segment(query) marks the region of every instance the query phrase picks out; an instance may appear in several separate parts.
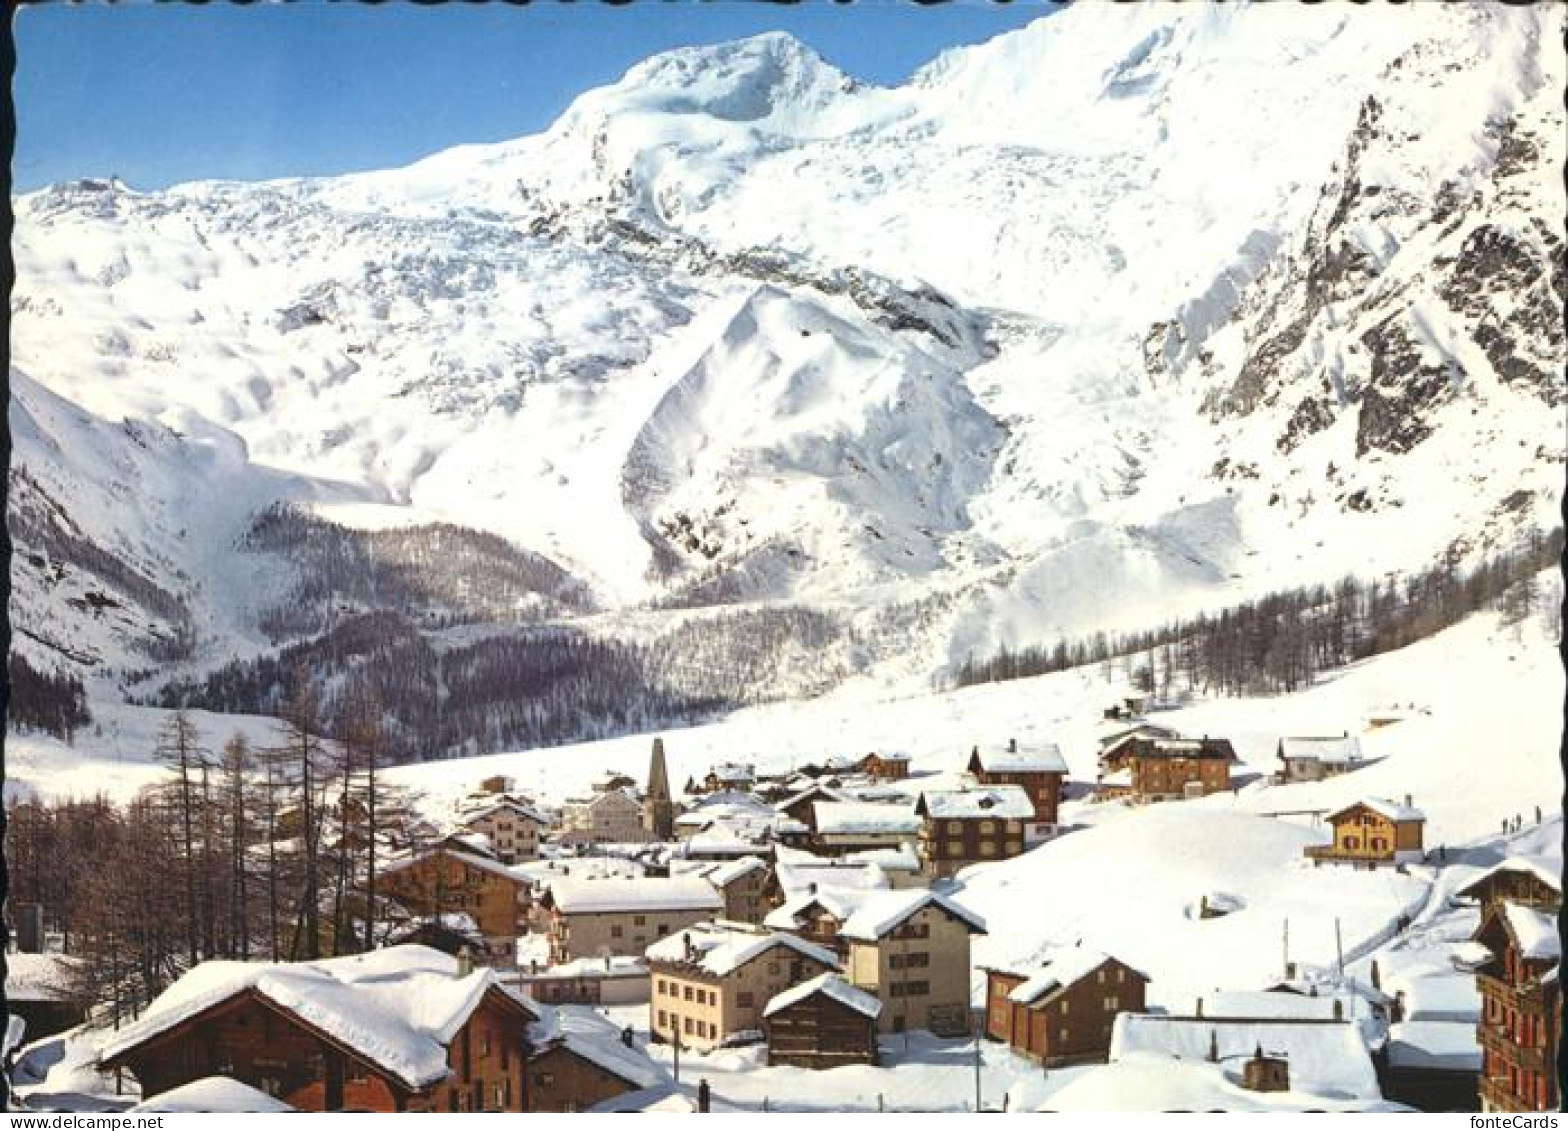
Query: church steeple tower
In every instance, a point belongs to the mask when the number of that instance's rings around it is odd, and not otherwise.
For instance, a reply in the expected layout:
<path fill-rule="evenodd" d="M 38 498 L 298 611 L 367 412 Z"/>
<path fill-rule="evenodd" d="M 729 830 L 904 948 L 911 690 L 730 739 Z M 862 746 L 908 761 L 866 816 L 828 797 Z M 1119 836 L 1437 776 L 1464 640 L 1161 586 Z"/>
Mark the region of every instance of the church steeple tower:
<path fill-rule="evenodd" d="M 653 739 L 648 780 L 643 806 L 643 823 L 645 829 L 653 839 L 663 841 L 673 840 L 674 805 L 669 786 L 667 766 L 662 738 Z"/>

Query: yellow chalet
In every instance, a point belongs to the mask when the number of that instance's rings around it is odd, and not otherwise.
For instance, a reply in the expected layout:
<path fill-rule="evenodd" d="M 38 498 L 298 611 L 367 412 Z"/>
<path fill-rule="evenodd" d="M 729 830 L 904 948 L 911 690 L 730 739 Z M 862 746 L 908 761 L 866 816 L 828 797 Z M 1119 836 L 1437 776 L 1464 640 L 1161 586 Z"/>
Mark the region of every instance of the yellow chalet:
<path fill-rule="evenodd" d="M 1329 814 L 1327 819 L 1333 829 L 1333 839 L 1329 844 L 1307 846 L 1304 854 L 1317 866 L 1324 862 L 1341 862 L 1373 867 L 1384 864 L 1418 863 L 1424 856 L 1423 835 L 1425 815 L 1413 806 L 1408 794 L 1402 804 L 1381 798 L 1364 798 Z"/>

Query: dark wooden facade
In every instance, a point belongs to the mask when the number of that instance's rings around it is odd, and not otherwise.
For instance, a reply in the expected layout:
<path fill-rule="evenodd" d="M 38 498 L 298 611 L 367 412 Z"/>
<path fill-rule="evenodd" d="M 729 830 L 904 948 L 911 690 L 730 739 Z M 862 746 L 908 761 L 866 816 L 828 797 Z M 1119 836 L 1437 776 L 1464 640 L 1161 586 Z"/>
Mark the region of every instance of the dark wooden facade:
<path fill-rule="evenodd" d="M 970 864 L 1008 859 L 1020 855 L 1026 847 L 1023 819 L 993 815 L 938 817 L 930 816 L 923 796 L 915 809 L 922 821 L 919 837 L 919 851 L 927 876 L 946 879 Z"/>
<path fill-rule="evenodd" d="M 229 1076 L 304 1111 L 524 1111 L 525 1027 L 535 1019 L 515 1001 L 497 992 L 487 993 L 449 1046 L 450 1076 L 433 1086 L 417 1090 L 385 1068 L 249 987 L 104 1062 L 103 1069 L 129 1068 L 147 1098 L 211 1075 Z"/>
<path fill-rule="evenodd" d="M 1146 802 L 1206 795 L 1227 790 L 1230 784 L 1230 767 L 1237 759 L 1231 743 L 1224 739 L 1190 740 L 1132 736 L 1102 753 L 1100 764 L 1102 775 L 1124 772 L 1128 774 L 1127 784 L 1102 785 L 1099 792 L 1107 796 L 1128 796 L 1134 800 Z"/>
<path fill-rule="evenodd" d="M 763 1019 L 763 1027 L 767 1042 L 769 1065 L 787 1065 L 810 1069 L 825 1069 L 854 1064 L 878 1065 L 877 1017 L 857 1010 L 825 992 L 817 991 Z"/>
<path fill-rule="evenodd" d="M 1108 1055 L 1113 1024 L 1117 1013 L 1144 1011 L 1147 977 L 1115 959 L 1109 959 L 1066 988 L 1042 995 L 1037 1001 L 1028 1004 L 1011 1001 L 1008 996 L 1029 979 L 1022 972 L 987 970 L 986 1035 L 993 1040 L 1004 1041 L 1021 1054 L 1048 1066 L 1105 1061 Z"/>
<path fill-rule="evenodd" d="M 1477 899 L 1484 910 L 1507 901 L 1526 906 L 1551 909 L 1561 904 L 1561 892 L 1533 869 L 1522 867 L 1512 867 L 1506 862 L 1458 892 L 1460 896 Z"/>
<path fill-rule="evenodd" d="M 1025 791 L 1034 805 L 1034 822 L 1053 825 L 1057 824 L 1062 791 L 1063 775 L 1055 772 L 998 772 L 984 770 L 979 752 L 975 749 L 970 756 L 968 771 L 981 785 L 1017 785 Z"/>
<path fill-rule="evenodd" d="M 884 755 L 877 753 L 871 753 L 861 760 L 858 767 L 861 773 L 878 780 L 903 780 L 909 776 L 911 761 L 907 755 Z"/>
<path fill-rule="evenodd" d="M 512 952 L 508 942 L 527 932 L 528 886 L 521 877 L 508 876 L 498 864 L 442 847 L 405 866 L 385 872 L 378 878 L 378 890 L 418 916 L 430 916 L 459 912 L 473 919 L 495 958 L 505 958 Z"/>
<path fill-rule="evenodd" d="M 1476 982 L 1482 998 L 1482 1013 L 1476 1029 L 1484 1060 L 1479 1085 L 1481 1109 L 1486 1112 L 1556 1111 L 1560 1100 L 1557 1059 L 1562 1019 L 1558 958 L 1526 958 L 1508 925 L 1503 904 L 1496 904 L 1486 910 L 1474 938 L 1492 953 L 1493 958 L 1476 969 Z"/>
<path fill-rule="evenodd" d="M 535 1053 L 528 1066 L 527 1111 L 553 1113 L 580 1112 L 625 1094 L 639 1090 L 638 1085 L 617 1075 L 564 1044 L 558 1044 Z"/>

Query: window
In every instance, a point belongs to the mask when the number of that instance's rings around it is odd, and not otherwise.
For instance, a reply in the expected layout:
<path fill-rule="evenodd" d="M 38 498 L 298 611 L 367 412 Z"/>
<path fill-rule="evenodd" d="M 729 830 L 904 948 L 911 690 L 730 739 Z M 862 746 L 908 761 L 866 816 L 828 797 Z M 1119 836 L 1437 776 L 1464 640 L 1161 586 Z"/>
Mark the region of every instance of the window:
<path fill-rule="evenodd" d="M 1119 968 L 1116 972 L 1116 980 L 1119 984 L 1125 982 L 1125 971 Z"/>
<path fill-rule="evenodd" d="M 929 994 L 930 991 L 929 982 L 923 981 L 912 981 L 907 984 L 906 992 L 906 996 L 924 996 Z"/>
<path fill-rule="evenodd" d="M 963 828 L 962 821 L 950 820 L 946 822 L 946 831 L 949 836 L 961 836 Z"/>
<path fill-rule="evenodd" d="M 656 932 L 659 937 L 664 937 L 668 935 L 670 930 L 668 925 L 664 923 L 657 924 Z"/>
<path fill-rule="evenodd" d="M 736 1003 L 738 1007 L 745 1008 L 753 1007 L 754 1001 L 754 994 L 750 991 L 741 991 L 737 993 Z"/>
<path fill-rule="evenodd" d="M 986 834 L 994 833 L 996 830 L 996 822 L 991 820 L 985 820 L 979 823 L 979 829 L 981 833 Z"/>
<path fill-rule="evenodd" d="M 646 915 L 635 915 L 633 921 L 633 926 L 644 926 L 646 923 Z"/>
<path fill-rule="evenodd" d="M 683 999 L 687 1001 L 692 1001 L 694 997 L 693 987 L 687 985 L 683 987 Z"/>
<path fill-rule="evenodd" d="M 946 846 L 946 854 L 950 857 L 961 858 L 963 855 L 963 846 L 961 841 L 949 841 Z"/>
<path fill-rule="evenodd" d="M 1097 973 L 1097 983 L 1104 984 L 1106 980 L 1106 971 L 1102 968 Z"/>
<path fill-rule="evenodd" d="M 1116 995 L 1108 996 L 1103 999 L 1103 1009 L 1114 1012 L 1119 1008 L 1119 999 Z"/>
<path fill-rule="evenodd" d="M 659 1010 L 657 1013 L 657 1022 L 660 1027 L 666 1026 L 668 1022 L 667 1012 L 664 1010 Z"/>
<path fill-rule="evenodd" d="M 623 935 L 623 930 L 622 926 L 617 924 L 611 926 L 611 938 L 621 938 Z"/>
<path fill-rule="evenodd" d="M 1058 1040 L 1063 1043 L 1067 1042 L 1069 1038 L 1069 1030 L 1065 1028 L 1060 1028 L 1058 1032 L 1059 1034 Z"/>
<path fill-rule="evenodd" d="M 682 1028 L 683 1032 L 689 1035 L 694 1032 L 694 1026 L 693 1019 L 689 1017 L 682 1018 Z"/>
<path fill-rule="evenodd" d="M 979 846 L 979 856 L 987 858 L 996 856 L 996 844 L 991 841 L 982 841 Z"/>
<path fill-rule="evenodd" d="M 1058 1012 L 1065 1017 L 1069 1012 L 1070 1001 L 1064 998 L 1064 999 L 1060 1001 Z"/>
<path fill-rule="evenodd" d="M 480 1048 L 480 1056 L 489 1056 L 491 1052 L 491 1035 L 488 1028 L 481 1033 Z"/>

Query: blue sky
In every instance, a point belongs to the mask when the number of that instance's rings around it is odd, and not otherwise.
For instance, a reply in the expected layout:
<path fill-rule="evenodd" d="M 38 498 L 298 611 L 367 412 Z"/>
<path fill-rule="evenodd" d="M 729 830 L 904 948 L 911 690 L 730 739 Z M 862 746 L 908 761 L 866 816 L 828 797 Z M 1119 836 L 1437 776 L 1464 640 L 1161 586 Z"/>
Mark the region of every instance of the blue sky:
<path fill-rule="evenodd" d="M 899 82 L 947 46 L 983 41 L 1056 9 L 1044 0 L 1003 5 L 972 0 L 925 8 L 894 0 L 839 4 L 813 0 L 791 6 L 730 0 L 644 0 L 621 8 L 590 3 L 416 7 L 302 0 L 287 5 L 52 5 L 25 9 L 15 16 L 17 136 L 12 171 L 17 192 L 76 177 L 117 175 L 136 188 L 151 189 L 195 178 L 258 178 L 327 174 L 400 165 L 455 144 L 501 140 L 540 131 L 582 91 L 614 80 L 648 54 L 686 44 L 715 42 L 775 29 L 789 31 L 857 78 L 884 84 Z"/>

